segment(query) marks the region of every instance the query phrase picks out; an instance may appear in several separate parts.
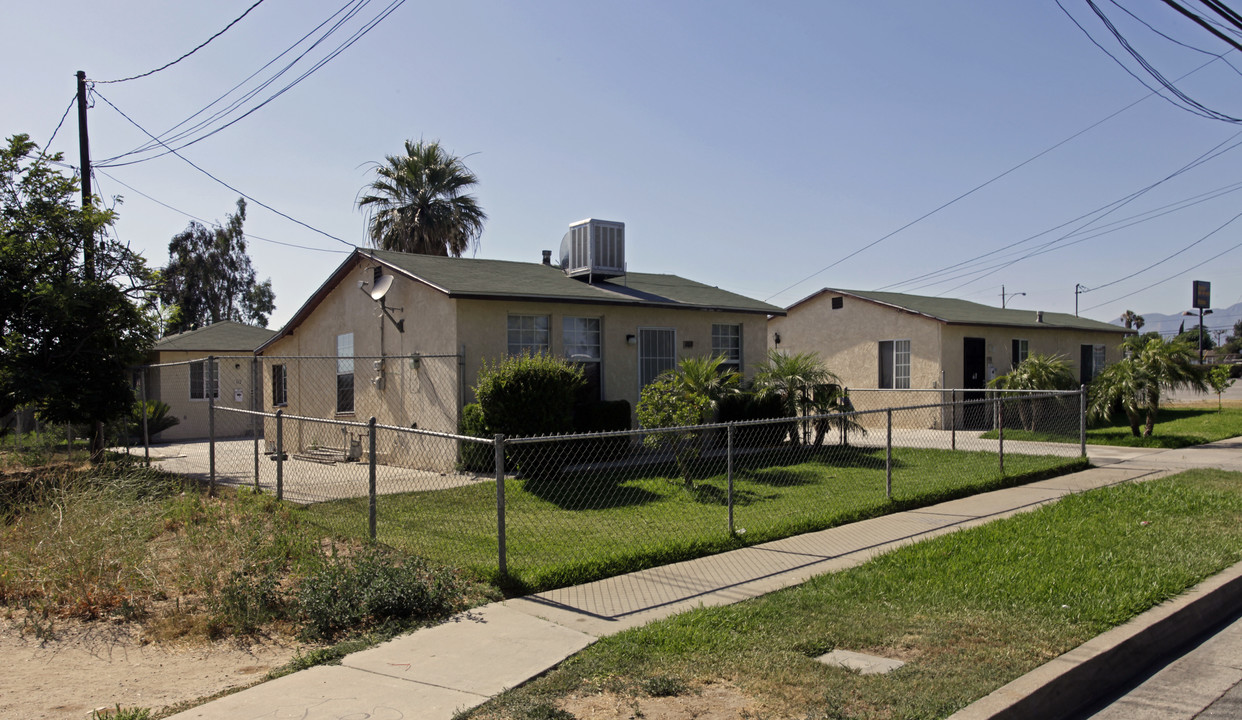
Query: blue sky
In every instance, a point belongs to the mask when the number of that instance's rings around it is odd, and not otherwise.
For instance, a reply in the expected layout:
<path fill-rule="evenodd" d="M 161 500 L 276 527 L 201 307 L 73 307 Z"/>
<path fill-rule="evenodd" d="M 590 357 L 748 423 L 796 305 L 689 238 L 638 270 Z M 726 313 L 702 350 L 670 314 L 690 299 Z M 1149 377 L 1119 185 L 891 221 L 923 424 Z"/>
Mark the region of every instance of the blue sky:
<path fill-rule="evenodd" d="M 1003 284 L 1012 307 L 1073 313 L 1076 283 L 1093 289 L 1078 296 L 1083 315 L 1108 321 L 1124 311 L 1175 313 L 1190 307 L 1191 280 L 1210 280 L 1216 308 L 1242 301 L 1242 227 L 1235 192 L 1151 219 L 1143 214 L 1239 184 L 1235 150 L 1171 179 L 1090 226 L 1070 222 L 1157 182 L 1233 137 L 1242 127 L 1194 116 L 1155 96 L 1088 40 L 1054 2 L 945 2 L 627 2 L 406 2 L 355 44 L 267 106 L 180 153 L 225 182 L 316 228 L 355 244 L 365 243 L 364 218 L 354 205 L 375 161 L 400 150 L 404 139 L 435 139 L 462 156 L 481 179 L 476 194 L 490 216 L 476 257 L 538 261 L 541 249 L 556 249 L 569 223 L 587 217 L 624 221 L 630 270 L 674 273 L 785 306 L 825 286 L 954 296 L 998 306 Z M 254 0 L 218 0 L 210 3 L 48 2 L 6 7 L 7 36 L 0 58 L 7 69 L 0 129 L 45 143 L 73 95 L 76 69 L 98 82 L 157 68 L 199 44 L 249 7 Z M 232 29 L 186 60 L 146 78 L 94 88 L 145 129 L 160 133 L 218 97 L 345 5 L 344 1 L 266 0 Z M 238 196 L 170 154 L 133 165 L 98 168 L 98 194 L 124 196 L 116 231 L 157 266 L 167 262 L 167 243 L 190 219 L 223 220 Z M 282 324 L 339 263 L 346 246 L 251 204 L 246 225 L 256 272 L 272 279 L 278 304 L 271 325 Z M 100 99 L 90 113 L 92 159 L 99 162 L 138 147 L 147 138 Z M 1219 60 L 1186 79 L 1184 87 L 1215 108 L 1242 117 L 1242 77 Z M 1062 239 L 1059 249 L 985 272 L 915 278 L 1011 245 L 1028 251 L 1082 227 L 1092 232 Z M 1145 39 L 1144 51 L 1172 78 L 1191 71 L 1211 58 Z M 1152 1 L 1123 3 L 1168 32 L 1224 52 Z M 77 164 L 77 135 L 72 114 L 50 147 Z M 1102 41 L 1103 30 L 1080 0 L 1061 2 Z M 389 3 L 373 2 L 346 28 L 351 32 Z M 937 212 L 932 211 L 1026 161 L 1030 162 Z M 1040 157 L 1034 157 L 1132 104 L 1130 108 Z M 341 32 L 307 58 L 318 59 L 347 36 Z M 1236 321 L 1218 313 L 1214 326 Z M 317 249 L 291 248 L 258 237 Z"/>

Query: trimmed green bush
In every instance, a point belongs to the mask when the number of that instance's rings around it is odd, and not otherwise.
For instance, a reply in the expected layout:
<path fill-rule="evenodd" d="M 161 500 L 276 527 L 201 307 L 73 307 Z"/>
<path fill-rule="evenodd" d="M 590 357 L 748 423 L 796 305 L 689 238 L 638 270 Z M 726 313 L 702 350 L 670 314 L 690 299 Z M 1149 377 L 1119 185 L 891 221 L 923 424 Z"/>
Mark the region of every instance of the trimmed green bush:
<path fill-rule="evenodd" d="M 486 428 L 491 432 L 513 437 L 565 434 L 573 432 L 575 398 L 584 382 L 582 370 L 564 359 L 543 355 L 509 356 L 494 364 L 483 364 L 475 391 Z M 550 479 L 559 475 L 562 464 L 563 448 L 556 443 L 517 444 L 507 456 L 506 467 L 514 466 L 527 478 Z"/>
<path fill-rule="evenodd" d="M 495 466 L 494 447 L 490 445 L 466 442 L 459 442 L 459 469 L 472 472 L 494 472 Z M 483 419 L 482 409 L 476 402 L 463 406 L 459 430 L 459 435 L 484 438 L 493 438 Z"/>

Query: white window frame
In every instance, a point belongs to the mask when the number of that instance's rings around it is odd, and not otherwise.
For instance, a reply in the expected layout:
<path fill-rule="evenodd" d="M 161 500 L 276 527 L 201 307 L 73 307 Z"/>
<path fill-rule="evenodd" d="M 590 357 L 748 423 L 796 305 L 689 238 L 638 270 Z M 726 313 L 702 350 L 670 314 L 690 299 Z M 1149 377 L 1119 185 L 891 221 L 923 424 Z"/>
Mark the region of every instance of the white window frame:
<path fill-rule="evenodd" d="M 204 359 L 193 361 L 189 364 L 189 399 L 195 402 L 206 401 L 210 398 L 219 400 L 219 361 L 212 359 L 211 364 L 211 373 L 207 371 L 208 360 Z M 195 375 L 197 370 L 199 376 L 196 381 Z"/>
<path fill-rule="evenodd" d="M 721 365 L 722 369 L 735 371 L 741 374 L 743 367 L 743 329 L 741 323 L 713 323 L 712 328 L 712 357 L 724 356 L 725 360 Z"/>
<path fill-rule="evenodd" d="M 1029 339 L 1018 338 L 1014 338 L 1012 342 L 1017 347 L 1017 351 L 1012 360 L 1012 366 L 1015 367 L 1029 357 Z"/>
<path fill-rule="evenodd" d="M 1093 356 L 1092 379 L 1098 376 L 1104 369 L 1106 365 L 1106 360 L 1107 346 L 1103 344 L 1093 344 Z"/>
<path fill-rule="evenodd" d="M 562 347 L 564 355 L 569 362 L 581 365 L 595 365 L 594 371 L 599 383 L 597 401 L 603 397 L 602 340 L 602 317 L 567 316 L 562 319 Z M 593 324 L 594 328 L 589 327 Z"/>
<path fill-rule="evenodd" d="M 525 354 L 540 355 L 549 353 L 551 336 L 551 319 L 549 315 L 518 314 L 510 314 L 507 319 L 507 355 L 516 356 Z"/>
<path fill-rule="evenodd" d="M 911 371 L 912 345 L 909 339 L 880 340 L 878 348 L 878 356 L 880 364 L 880 371 L 877 385 L 885 389 L 910 389 Z M 892 381 L 891 387 L 886 387 L 879 380 L 882 380 L 886 349 L 891 353 Z"/>
<path fill-rule="evenodd" d="M 280 407 L 287 406 L 288 402 L 287 384 L 288 374 L 288 368 L 287 364 L 282 363 L 272 365 L 272 385 L 273 389 L 272 398 L 273 407 Z"/>
<path fill-rule="evenodd" d="M 336 371 L 337 383 L 336 414 L 341 415 L 354 414 L 356 406 L 356 381 L 354 361 L 354 332 L 336 335 Z M 341 378 L 347 375 L 350 377 L 349 398 L 348 408 L 344 408 L 342 402 L 342 393 Z"/>
<path fill-rule="evenodd" d="M 638 375 L 639 391 L 658 378 L 663 372 L 676 368 L 677 364 L 677 346 L 676 329 L 668 327 L 638 327 Z M 668 342 L 670 355 L 646 355 L 657 335 L 671 337 L 671 342 Z M 649 371 L 647 363 L 657 363 L 660 367 L 652 367 Z"/>

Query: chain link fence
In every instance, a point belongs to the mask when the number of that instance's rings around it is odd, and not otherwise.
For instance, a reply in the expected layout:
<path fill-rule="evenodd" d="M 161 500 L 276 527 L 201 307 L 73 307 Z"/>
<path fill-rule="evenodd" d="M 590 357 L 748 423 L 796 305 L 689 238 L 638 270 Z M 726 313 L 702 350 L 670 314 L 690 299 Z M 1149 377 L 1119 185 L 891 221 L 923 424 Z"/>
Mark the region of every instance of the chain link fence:
<path fill-rule="evenodd" d="M 209 442 L 164 446 L 162 466 L 211 482 L 252 487 L 302 505 L 307 518 L 342 535 L 374 539 L 526 589 L 563 586 L 787 536 L 1065 472 L 1085 466 L 1084 393 L 988 393 L 982 398 L 965 400 L 959 392 L 957 402 L 933 402 L 812 416 L 662 429 L 545 437 L 479 438 L 418 427 L 238 408 L 212 402 L 210 427 L 255 428 L 249 437 L 215 437 Z M 943 391 L 929 391 L 915 398 L 937 400 Z"/>

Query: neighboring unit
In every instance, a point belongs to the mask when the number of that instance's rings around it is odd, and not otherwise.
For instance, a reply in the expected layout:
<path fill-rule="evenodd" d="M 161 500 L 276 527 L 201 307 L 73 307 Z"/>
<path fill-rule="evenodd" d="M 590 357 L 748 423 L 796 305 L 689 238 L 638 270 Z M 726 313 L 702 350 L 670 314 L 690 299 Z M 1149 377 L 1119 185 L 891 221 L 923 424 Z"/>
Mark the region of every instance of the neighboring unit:
<path fill-rule="evenodd" d="M 544 251 L 542 263 L 444 257 L 358 249 L 340 265 L 283 328 L 261 347 L 265 409 L 281 408 L 288 414 L 364 422 L 373 415 L 379 423 L 456 433 L 462 405 L 471 402 L 480 369 L 509 355 L 546 352 L 582 365 L 592 399 L 638 401 L 641 388 L 688 355 L 725 355 L 728 364 L 749 375 L 765 355 L 767 316 L 784 313 L 781 308 L 678 276 L 626 271 L 623 223 L 589 220 L 573 224 L 562 245 L 560 263 L 554 265 L 551 251 Z M 294 452 L 299 438 L 286 436 L 285 442 Z"/>
<path fill-rule="evenodd" d="M 824 289 L 787 307 L 787 315 L 769 320 L 769 336 L 775 347 L 792 352 L 816 351 L 847 388 L 930 389 L 980 389 L 1031 354 L 1060 355 L 1067 359 L 1084 385 L 1109 364 L 1121 359 L 1120 343 L 1131 331 L 1109 324 L 1061 313 L 997 308 L 962 300 L 895 293 Z"/>
<path fill-rule="evenodd" d="M 158 365 L 147 370 L 147 399 L 168 403 L 171 413 L 180 423 L 151 438 L 153 442 L 207 438 L 209 433 L 208 420 L 209 397 L 221 406 L 247 410 L 254 409 L 252 390 L 257 379 L 252 374 L 254 349 L 275 335 L 275 331 L 225 320 L 202 328 L 162 338 L 148 353 L 148 364 Z M 217 413 L 216 437 L 235 437 L 253 435 L 253 419 L 244 415 Z M 220 357 L 209 367 L 208 356 Z"/>

